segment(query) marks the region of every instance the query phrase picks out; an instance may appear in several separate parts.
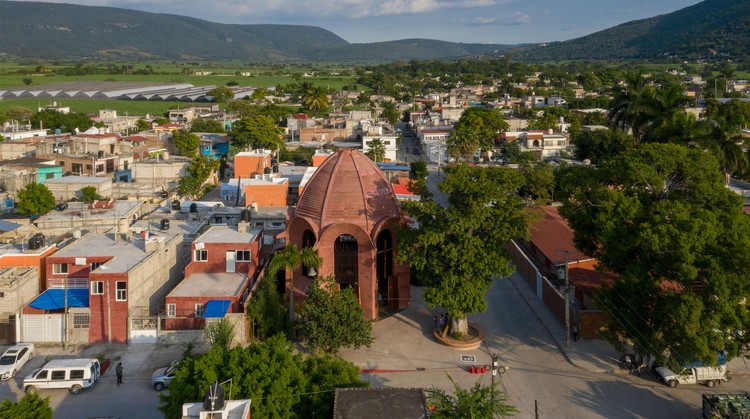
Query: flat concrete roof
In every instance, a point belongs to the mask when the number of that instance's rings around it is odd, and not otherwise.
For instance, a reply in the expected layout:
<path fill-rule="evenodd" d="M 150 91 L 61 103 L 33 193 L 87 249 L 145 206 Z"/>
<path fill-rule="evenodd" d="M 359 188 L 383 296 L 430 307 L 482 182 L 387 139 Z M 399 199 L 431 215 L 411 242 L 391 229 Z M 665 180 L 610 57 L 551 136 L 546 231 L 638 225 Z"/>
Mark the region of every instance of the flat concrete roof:
<path fill-rule="evenodd" d="M 111 257 L 111 259 L 103 265 L 96 270 L 111 273 L 124 273 L 128 271 L 148 257 L 150 253 L 146 253 L 145 248 L 145 240 L 139 239 L 129 241 L 120 237 L 115 240 L 115 234 L 88 234 L 80 239 L 63 248 L 50 257 L 76 257 L 80 258 L 91 257 Z"/>
<path fill-rule="evenodd" d="M 110 209 L 106 208 L 102 208 L 90 209 L 87 204 L 79 202 L 68 203 L 68 208 L 63 211 L 52 210 L 39 218 L 44 221 L 49 220 L 62 220 L 69 222 L 71 218 L 85 215 L 88 219 L 95 218 L 110 218 L 114 220 L 118 220 L 127 216 L 133 210 L 142 205 L 142 201 L 117 200 L 114 207 Z"/>
<path fill-rule="evenodd" d="M 261 231 L 258 229 L 253 229 L 248 232 L 238 232 L 237 228 L 221 225 L 217 225 L 210 228 L 202 235 L 195 239 L 195 242 L 212 243 L 250 243 L 256 240 L 257 236 Z"/>
<path fill-rule="evenodd" d="M 169 293 L 167 297 L 189 297 L 193 296 L 212 297 L 233 297 L 240 296 L 241 292 L 249 278 L 246 274 L 236 273 L 195 273 L 183 280 Z"/>

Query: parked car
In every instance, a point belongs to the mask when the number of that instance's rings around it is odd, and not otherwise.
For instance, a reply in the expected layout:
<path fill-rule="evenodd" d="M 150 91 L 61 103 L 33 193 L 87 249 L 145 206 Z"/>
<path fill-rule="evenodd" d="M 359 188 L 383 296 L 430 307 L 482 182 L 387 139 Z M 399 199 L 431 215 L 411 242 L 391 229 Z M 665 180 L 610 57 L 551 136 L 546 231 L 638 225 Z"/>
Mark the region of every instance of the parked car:
<path fill-rule="evenodd" d="M 671 387 L 675 387 L 679 384 L 703 384 L 709 387 L 714 387 L 715 384 L 728 381 L 726 373 L 726 365 L 720 365 L 716 367 L 706 366 L 693 366 L 685 368 L 678 373 L 676 373 L 665 367 L 660 367 L 656 368 L 656 374 L 658 379 Z"/>
<path fill-rule="evenodd" d="M 48 362 L 40 368 L 35 370 L 23 380 L 23 388 L 26 393 L 35 393 L 39 389 L 48 389 L 65 388 L 75 395 L 79 394 L 83 389 L 92 387 L 98 382 L 101 373 L 100 364 L 97 359 L 56 359 Z"/>
<path fill-rule="evenodd" d="M 30 343 L 26 344 L 18 344 L 13 346 L 6 350 L 0 358 L 0 378 L 3 380 L 9 379 L 15 377 L 17 373 L 33 355 L 34 345 Z"/>
<path fill-rule="evenodd" d="M 157 369 L 152 375 L 150 379 L 151 384 L 156 391 L 161 391 L 169 385 L 170 381 L 174 378 L 175 374 L 179 367 L 182 363 L 182 360 L 178 360 L 171 362 L 169 366 Z"/>

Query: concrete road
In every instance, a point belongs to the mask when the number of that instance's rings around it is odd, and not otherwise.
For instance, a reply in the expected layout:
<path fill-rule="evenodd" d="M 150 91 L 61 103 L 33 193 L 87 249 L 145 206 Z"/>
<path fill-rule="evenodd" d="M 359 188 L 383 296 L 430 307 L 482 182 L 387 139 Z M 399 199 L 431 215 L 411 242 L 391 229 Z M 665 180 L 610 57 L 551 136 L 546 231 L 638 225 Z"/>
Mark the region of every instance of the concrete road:
<path fill-rule="evenodd" d="M 84 353 L 58 348 L 39 348 L 39 354 L 30 360 L 18 374 L 16 379 L 5 381 L 0 384 L 0 398 L 16 401 L 24 395 L 22 387 L 23 378 L 28 375 L 35 369 L 41 367 L 47 358 L 93 357 L 98 353 L 102 353 L 113 362 L 94 387 L 83 391 L 78 395 L 74 395 L 67 390 L 39 390 L 40 397 L 50 397 L 50 404 L 54 410 L 54 419 L 76 419 L 93 417 L 102 418 L 156 418 L 164 416 L 158 411 L 159 402 L 158 393 L 150 386 L 149 379 L 154 370 L 180 357 L 184 348 L 179 345 L 164 346 L 146 345 L 99 345 L 85 349 Z M 114 366 L 117 362 L 122 362 L 124 366 L 123 382 L 122 386 L 117 386 L 114 374 Z"/>

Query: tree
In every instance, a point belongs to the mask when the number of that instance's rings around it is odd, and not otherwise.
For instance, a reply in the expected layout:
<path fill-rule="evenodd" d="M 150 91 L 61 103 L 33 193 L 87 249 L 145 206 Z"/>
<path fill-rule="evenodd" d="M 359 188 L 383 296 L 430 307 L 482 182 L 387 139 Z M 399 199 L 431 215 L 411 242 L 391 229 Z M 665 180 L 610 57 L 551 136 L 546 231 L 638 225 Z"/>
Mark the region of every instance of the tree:
<path fill-rule="evenodd" d="M 383 117 L 390 125 L 395 126 L 399 119 L 400 114 L 396 105 L 394 101 L 381 101 L 382 113 Z"/>
<path fill-rule="evenodd" d="M 202 118 L 197 118 L 191 122 L 191 132 L 216 133 L 225 133 L 224 125 L 221 121 L 212 119 Z"/>
<path fill-rule="evenodd" d="M 453 378 L 449 375 L 450 380 L 454 387 L 454 396 L 447 394 L 445 390 L 437 388 L 427 388 L 427 403 L 432 412 L 432 418 L 460 419 L 491 418 L 508 416 L 519 412 L 516 408 L 508 403 L 508 396 L 494 385 L 487 386 L 482 384 L 481 379 L 475 383 L 470 390 L 465 389 L 458 385 Z"/>
<path fill-rule="evenodd" d="M 224 86 L 219 86 L 207 92 L 207 96 L 212 96 L 215 102 L 223 103 L 228 101 L 234 98 L 234 94 L 233 90 L 228 87 Z"/>
<path fill-rule="evenodd" d="M 737 126 L 729 126 L 724 123 L 714 121 L 711 125 L 711 130 L 709 135 L 705 136 L 699 144 L 705 149 L 709 151 L 715 156 L 719 163 L 721 171 L 724 176 L 726 185 L 729 185 L 732 174 L 747 169 L 750 164 L 746 150 L 747 146 L 747 140 L 741 133 Z"/>
<path fill-rule="evenodd" d="M 28 108 L 21 106 L 14 106 L 9 108 L 5 111 L 5 115 L 6 115 L 8 119 L 20 121 L 30 119 L 34 112 L 34 111 Z"/>
<path fill-rule="evenodd" d="M 0 406 L 0 419 L 52 419 L 53 415 L 53 410 L 49 405 L 49 397 L 45 398 L 41 398 L 37 393 L 27 393 L 17 402 L 12 402 L 8 399 L 4 400 Z"/>
<path fill-rule="evenodd" d="M 147 121 L 143 119 L 138 119 L 136 122 L 136 127 L 139 132 L 146 131 L 150 129 L 150 123 Z"/>
<path fill-rule="evenodd" d="M 274 278 L 276 274 L 282 271 L 291 271 L 289 277 L 289 317 L 290 327 L 294 327 L 294 298 L 295 294 L 294 281 L 295 271 L 301 266 L 308 268 L 312 268 L 319 269 L 322 264 L 322 260 L 316 251 L 309 247 L 305 247 L 300 250 L 293 244 L 289 244 L 284 250 L 275 252 L 267 268 L 265 277 Z"/>
<path fill-rule="evenodd" d="M 23 78 L 22 81 L 24 84 L 24 85 L 28 86 L 32 84 L 33 84 L 33 79 L 29 77 L 25 77 L 27 78 Z"/>
<path fill-rule="evenodd" d="M 86 131 L 94 125 L 94 121 L 85 114 L 74 112 L 65 114 L 56 110 L 46 109 L 32 115 L 30 119 L 32 126 L 39 128 L 43 127 L 48 130 L 60 129 L 63 132 L 71 132 L 75 130 Z"/>
<path fill-rule="evenodd" d="M 330 104 L 327 91 L 320 86 L 311 86 L 306 90 L 302 99 L 305 106 L 315 115 L 322 111 L 326 110 Z"/>
<path fill-rule="evenodd" d="M 750 217 L 743 213 L 741 197 L 725 187 L 716 159 L 704 151 L 671 144 L 647 144 L 638 149 L 631 150 L 594 169 L 584 168 L 566 179 L 575 185 L 560 211 L 573 229 L 576 248 L 597 259 L 601 270 L 619 274 L 613 285 L 596 293 L 597 304 L 610 315 L 604 337 L 621 349 L 631 342 L 638 353 L 654 355 L 660 362 L 668 358 L 675 366 L 696 359 L 715 363 L 718 351 L 725 351 L 729 359 L 742 353 L 750 341 L 750 314 L 744 301 L 750 297 Z"/>
<path fill-rule="evenodd" d="M 97 188 L 93 186 L 88 186 L 81 189 L 81 202 L 87 203 L 91 203 L 100 200 L 104 199 L 98 192 Z"/>
<path fill-rule="evenodd" d="M 351 288 L 338 289 L 333 277 L 323 277 L 313 282 L 307 289 L 307 296 L 304 307 L 301 311 L 301 328 L 312 352 L 320 351 L 331 354 L 336 354 L 341 347 L 353 347 L 357 349 L 362 346 L 369 346 L 373 343 L 372 332 L 372 322 L 364 319 L 364 311 L 357 297 Z"/>
<path fill-rule="evenodd" d="M 227 351 L 234 340 L 236 331 L 236 325 L 228 318 L 225 317 L 218 320 L 212 321 L 205 325 L 204 330 L 204 338 L 211 347 L 220 347 Z"/>
<path fill-rule="evenodd" d="M 370 149 L 364 154 L 368 157 L 375 162 L 380 162 L 384 161 L 385 157 L 385 146 L 382 140 L 377 138 L 370 141 L 368 145 Z"/>
<path fill-rule="evenodd" d="M 198 148 L 200 144 L 200 137 L 191 133 L 185 129 L 180 129 L 173 132 L 173 139 L 175 146 L 180 154 L 181 155 L 189 157 L 195 157 L 198 153 Z"/>
<path fill-rule="evenodd" d="M 187 172 L 186 176 L 182 177 L 179 182 L 178 191 L 181 195 L 189 195 L 195 197 L 200 195 L 204 185 L 218 169 L 220 164 L 219 160 L 215 160 L 204 156 L 197 156 L 192 159 L 191 163 L 187 168 Z"/>
<path fill-rule="evenodd" d="M 369 386 L 359 378 L 358 368 L 349 362 L 326 356 L 305 356 L 295 350 L 292 344 L 279 334 L 263 342 L 250 344 L 245 347 L 237 346 L 228 351 L 218 347 L 212 348 L 207 354 L 194 358 L 187 358 L 170 383 L 168 394 L 160 394 L 160 411 L 169 419 L 182 417 L 182 403 L 201 401 L 209 385 L 232 379 L 232 399 L 252 399 L 252 417 L 294 418 L 310 416 L 310 412 L 315 412 L 315 417 L 329 417 L 335 388 Z"/>
<path fill-rule="evenodd" d="M 48 212 L 54 208 L 56 204 L 54 196 L 50 190 L 45 185 L 32 182 L 18 192 L 18 197 L 17 210 L 20 214 L 37 215 L 42 215 Z"/>
<path fill-rule="evenodd" d="M 552 202 L 553 194 L 555 183 L 554 168 L 549 163 L 541 162 L 536 164 L 524 163 L 518 168 L 525 180 L 525 184 L 519 192 L 523 196 L 528 198 L 538 205 L 547 205 Z"/>
<path fill-rule="evenodd" d="M 488 109 L 481 107 L 470 107 L 464 111 L 449 136 L 447 142 L 447 147 L 448 151 L 452 156 L 459 157 L 470 158 L 478 151 L 486 151 L 492 149 L 496 139 L 500 132 L 508 129 L 508 125 L 501 114 L 497 111 Z"/>
<path fill-rule="evenodd" d="M 610 104 L 608 117 L 612 128 L 621 130 L 627 132 L 628 128 L 631 129 L 637 145 L 640 144 L 644 129 L 645 122 L 643 119 L 642 109 L 647 87 L 647 79 L 644 71 L 640 71 L 628 73 L 625 78 L 624 83 L 616 85 L 613 89 L 613 98 Z"/>
<path fill-rule="evenodd" d="M 251 336 L 258 340 L 262 341 L 276 334 L 288 332 L 288 317 L 283 297 L 277 290 L 272 277 L 263 277 L 251 297 L 247 302 L 247 313 L 250 326 L 250 332 Z"/>
<path fill-rule="evenodd" d="M 260 115 L 256 116 L 243 118 L 233 124 L 230 134 L 232 138 L 232 145 L 240 149 L 258 149 L 262 148 L 274 150 L 282 148 L 283 144 L 280 137 L 281 130 L 275 124 L 274 120 L 266 116 Z"/>
<path fill-rule="evenodd" d="M 441 191 L 449 196 L 449 204 L 447 208 L 442 207 L 433 199 L 422 196 L 422 200 L 403 203 L 404 211 L 419 224 L 419 228 L 402 228 L 399 233 L 400 247 L 397 257 L 398 262 L 408 262 L 415 273 L 428 287 L 424 293 L 425 301 L 432 307 L 439 306 L 445 309 L 451 318 L 451 333 L 460 336 L 468 332 L 467 314 L 486 311 L 487 305 L 485 295 L 490 288 L 494 278 L 510 275 L 513 269 L 510 265 L 510 257 L 504 248 L 508 240 L 527 236 L 529 215 L 518 192 L 524 183 L 522 175 L 515 170 L 496 167 L 470 167 L 464 163 L 447 166 L 445 178 L 438 186 Z"/>
<path fill-rule="evenodd" d="M 634 147 L 636 142 L 633 137 L 626 133 L 619 131 L 602 130 L 592 131 L 584 131 L 578 132 L 573 135 L 573 142 L 575 145 L 575 157 L 580 160 L 589 159 L 591 163 L 596 164 L 602 163 Z"/>

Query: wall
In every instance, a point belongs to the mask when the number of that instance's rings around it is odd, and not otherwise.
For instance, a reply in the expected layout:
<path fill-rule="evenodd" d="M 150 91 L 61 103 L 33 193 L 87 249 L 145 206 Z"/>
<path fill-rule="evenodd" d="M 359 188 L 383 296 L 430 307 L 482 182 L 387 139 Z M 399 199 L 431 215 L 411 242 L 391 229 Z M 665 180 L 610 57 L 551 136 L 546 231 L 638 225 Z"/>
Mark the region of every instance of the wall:
<path fill-rule="evenodd" d="M 245 199 L 245 206 L 249 206 L 254 202 L 259 206 L 286 206 L 287 202 L 288 180 L 283 183 L 270 183 L 267 185 L 244 185 Z"/>
<path fill-rule="evenodd" d="M 181 344 L 194 343 L 199 344 L 203 342 L 203 329 L 197 330 L 160 330 L 158 334 L 158 344 Z"/>
<path fill-rule="evenodd" d="M 256 174 L 263 174 L 265 168 L 271 168 L 271 161 L 270 150 L 269 152 L 257 153 L 258 152 L 248 153 L 239 153 L 235 155 L 233 168 L 234 178 L 242 177 L 244 179 L 252 177 Z"/>
<path fill-rule="evenodd" d="M 6 286 L 0 286 L 0 291 L 4 292 L 4 297 L 0 299 L 0 317 L 6 317 L 15 313 L 23 306 L 32 301 L 38 294 L 39 289 L 38 272 L 37 268 L 29 268 L 23 269 L 11 268 L 1 273 L 3 283 L 9 283 L 13 281 L 12 285 Z"/>

